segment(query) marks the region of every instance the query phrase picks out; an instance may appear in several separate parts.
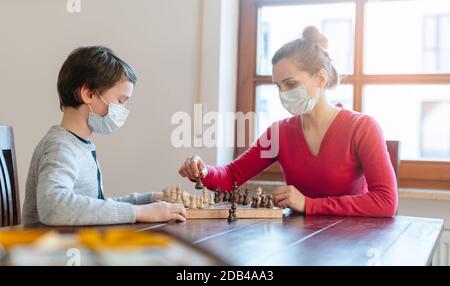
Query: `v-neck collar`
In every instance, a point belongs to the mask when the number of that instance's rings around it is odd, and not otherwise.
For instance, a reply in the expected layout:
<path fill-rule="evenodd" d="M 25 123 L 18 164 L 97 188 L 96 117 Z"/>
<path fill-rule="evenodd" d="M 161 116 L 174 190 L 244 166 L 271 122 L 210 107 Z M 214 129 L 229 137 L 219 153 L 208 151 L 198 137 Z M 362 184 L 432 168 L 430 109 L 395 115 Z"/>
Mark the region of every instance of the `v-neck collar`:
<path fill-rule="evenodd" d="M 309 147 L 305 137 L 304 132 L 302 127 L 301 116 L 298 116 L 298 122 L 297 122 L 300 133 L 300 140 L 303 145 L 304 148 L 306 148 L 309 157 L 314 158 L 314 159 L 320 157 L 328 143 L 329 139 L 335 131 L 333 130 L 337 129 L 337 126 L 341 119 L 344 109 L 340 109 L 339 111 L 332 121 L 330 125 L 326 131 L 324 136 L 320 144 L 318 154 L 314 155 Z"/>

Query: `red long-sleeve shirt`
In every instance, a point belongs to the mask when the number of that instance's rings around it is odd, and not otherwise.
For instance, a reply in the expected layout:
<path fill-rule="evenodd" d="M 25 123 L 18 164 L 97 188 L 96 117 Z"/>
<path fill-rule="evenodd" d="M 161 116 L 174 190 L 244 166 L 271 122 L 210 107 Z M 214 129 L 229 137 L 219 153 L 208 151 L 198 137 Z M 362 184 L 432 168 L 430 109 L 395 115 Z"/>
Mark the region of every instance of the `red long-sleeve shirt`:
<path fill-rule="evenodd" d="M 202 181 L 208 188 L 213 190 L 220 186 L 222 191 L 230 191 L 234 182 L 241 185 L 277 161 L 280 163 L 286 183 L 295 187 L 305 196 L 305 212 L 309 215 L 377 216 L 386 217 L 395 215 L 398 200 L 396 178 L 390 161 L 382 131 L 377 122 L 368 115 L 342 109 L 331 124 L 324 137 L 318 155 L 314 156 L 307 145 L 301 126 L 301 120 L 300 116 L 291 117 L 277 122 L 279 138 L 278 143 L 279 151 L 277 156 L 270 158 L 263 158 L 260 153 L 276 147 L 277 140 L 273 140 L 272 144 L 268 148 L 263 138 L 276 138 L 274 129 L 270 128 L 262 135 L 252 147 L 228 165 L 219 167 L 207 166 L 208 174 Z"/>

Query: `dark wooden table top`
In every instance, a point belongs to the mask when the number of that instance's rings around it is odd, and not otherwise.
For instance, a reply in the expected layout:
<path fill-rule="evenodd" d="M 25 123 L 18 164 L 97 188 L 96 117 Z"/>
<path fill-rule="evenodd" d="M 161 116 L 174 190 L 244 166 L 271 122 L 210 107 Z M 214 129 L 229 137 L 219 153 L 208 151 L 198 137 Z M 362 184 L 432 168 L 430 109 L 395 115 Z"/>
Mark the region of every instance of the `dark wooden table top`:
<path fill-rule="evenodd" d="M 230 224 L 224 219 L 191 219 L 184 223 L 158 223 L 109 226 L 98 226 L 94 228 L 104 228 L 125 227 L 140 231 L 156 230 L 172 234 L 206 250 L 220 258 L 230 265 L 430 265 L 436 247 L 439 241 L 443 228 L 443 220 L 400 216 L 389 218 L 368 218 L 325 216 L 305 216 L 287 213 L 282 219 L 241 219 Z M 57 227 L 61 231 L 75 231 L 80 227 Z"/>

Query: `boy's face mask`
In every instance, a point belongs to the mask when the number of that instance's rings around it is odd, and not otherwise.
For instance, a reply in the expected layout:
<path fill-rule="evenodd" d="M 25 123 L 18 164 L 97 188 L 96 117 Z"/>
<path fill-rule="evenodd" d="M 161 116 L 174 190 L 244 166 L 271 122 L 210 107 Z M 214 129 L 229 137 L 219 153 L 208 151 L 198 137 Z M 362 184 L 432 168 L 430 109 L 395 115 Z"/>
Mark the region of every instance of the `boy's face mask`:
<path fill-rule="evenodd" d="M 90 111 L 88 120 L 88 124 L 92 132 L 102 134 L 110 134 L 114 132 L 124 125 L 125 122 L 129 113 L 129 111 L 119 104 L 111 103 L 108 104 L 98 92 L 97 93 L 100 98 L 108 107 L 108 112 L 105 116 L 101 116 L 93 112 L 91 107 L 88 104 Z"/>
<path fill-rule="evenodd" d="M 315 106 L 318 100 L 318 94 L 311 97 L 308 93 L 306 88 L 309 84 L 317 75 L 316 73 L 306 84 L 302 85 L 290 90 L 282 92 L 280 90 L 279 95 L 280 99 L 283 106 L 288 112 L 295 116 L 305 114 L 310 112 Z"/>

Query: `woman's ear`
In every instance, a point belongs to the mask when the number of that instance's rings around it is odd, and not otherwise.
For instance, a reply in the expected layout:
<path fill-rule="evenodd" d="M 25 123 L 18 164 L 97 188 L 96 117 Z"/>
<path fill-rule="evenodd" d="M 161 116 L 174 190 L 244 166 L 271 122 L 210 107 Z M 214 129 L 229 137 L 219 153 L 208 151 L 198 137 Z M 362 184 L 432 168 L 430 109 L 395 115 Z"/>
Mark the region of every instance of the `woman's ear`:
<path fill-rule="evenodd" d="M 327 84 L 328 77 L 327 72 L 323 69 L 321 69 L 317 74 L 316 79 L 317 77 L 318 84 L 320 88 L 325 88 Z"/>
<path fill-rule="evenodd" d="M 93 98 L 95 95 L 95 93 L 85 85 L 82 86 L 82 87 L 78 89 L 79 97 L 80 101 L 81 101 L 86 104 L 88 104 L 92 103 L 93 99 Z"/>

